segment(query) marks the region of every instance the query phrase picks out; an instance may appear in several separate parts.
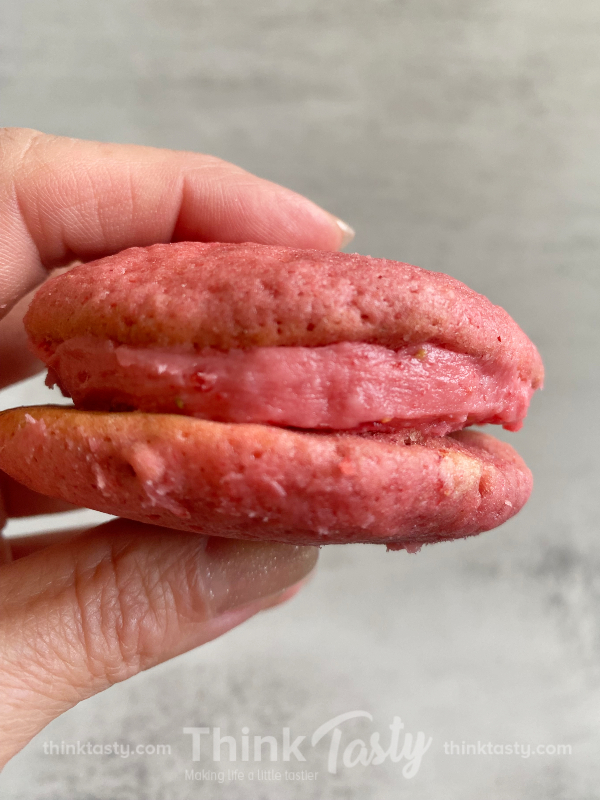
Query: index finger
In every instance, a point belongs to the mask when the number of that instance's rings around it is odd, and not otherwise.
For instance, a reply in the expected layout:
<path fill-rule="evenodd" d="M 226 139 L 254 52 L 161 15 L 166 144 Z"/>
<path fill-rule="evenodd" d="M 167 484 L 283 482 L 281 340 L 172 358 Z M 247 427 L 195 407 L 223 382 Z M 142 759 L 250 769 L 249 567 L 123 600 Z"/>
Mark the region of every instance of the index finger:
<path fill-rule="evenodd" d="M 349 226 L 302 196 L 212 156 L 131 145 L 118 145 L 56 137 L 25 129 L 0 129 L 0 319 L 22 295 L 44 280 L 48 269 L 77 259 L 92 260 L 129 247 L 184 240 L 240 242 L 244 241 L 329 250 L 339 249 L 353 237 Z"/>

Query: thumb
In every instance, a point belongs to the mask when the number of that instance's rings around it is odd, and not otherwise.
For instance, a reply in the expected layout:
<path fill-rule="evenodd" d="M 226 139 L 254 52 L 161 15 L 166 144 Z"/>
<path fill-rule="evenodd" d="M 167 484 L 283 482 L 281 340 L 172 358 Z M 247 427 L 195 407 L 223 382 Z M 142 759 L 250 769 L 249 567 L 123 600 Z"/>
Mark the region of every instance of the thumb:
<path fill-rule="evenodd" d="M 0 568 L 0 768 L 50 721 L 82 700 L 145 669 L 213 639 L 236 626 L 263 609 L 288 599 L 316 564 L 318 548 L 274 543 L 249 542 L 194 535 L 117 519 L 71 541 L 53 545 Z"/>

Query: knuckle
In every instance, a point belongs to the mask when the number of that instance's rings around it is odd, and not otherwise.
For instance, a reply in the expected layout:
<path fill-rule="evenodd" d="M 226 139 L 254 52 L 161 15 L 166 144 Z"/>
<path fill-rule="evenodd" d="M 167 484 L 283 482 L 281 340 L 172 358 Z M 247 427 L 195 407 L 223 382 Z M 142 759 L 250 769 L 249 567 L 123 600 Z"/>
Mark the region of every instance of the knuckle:
<path fill-rule="evenodd" d="M 33 139 L 43 135 L 38 130 L 21 127 L 0 127 L 0 144 L 3 146 L 9 146 L 19 148 L 25 146 Z"/>
<path fill-rule="evenodd" d="M 12 127 L 0 127 L 0 152 L 2 153 L 3 159 L 22 158 L 37 141 L 47 138 L 45 134 L 33 129 Z"/>
<path fill-rule="evenodd" d="M 44 134 L 34 129 L 5 127 L 0 129 L 0 183 L 5 191 L 13 187 L 18 173 L 26 167 L 32 153 L 36 151 L 41 142 L 52 137 L 48 137 Z"/>
<path fill-rule="evenodd" d="M 177 608 L 174 592 L 160 565 L 132 547 L 124 547 L 119 550 L 110 542 L 106 551 L 96 565 L 77 572 L 74 584 L 76 604 L 87 667 L 92 674 L 113 683 L 125 679 L 145 668 L 160 649 L 167 632 L 177 623 Z"/>
<path fill-rule="evenodd" d="M 219 157 L 203 153 L 196 153 L 181 151 L 176 154 L 180 164 L 186 174 L 192 174 L 197 173 L 205 176 L 220 180 L 230 176 L 246 172 L 242 168 Z"/>

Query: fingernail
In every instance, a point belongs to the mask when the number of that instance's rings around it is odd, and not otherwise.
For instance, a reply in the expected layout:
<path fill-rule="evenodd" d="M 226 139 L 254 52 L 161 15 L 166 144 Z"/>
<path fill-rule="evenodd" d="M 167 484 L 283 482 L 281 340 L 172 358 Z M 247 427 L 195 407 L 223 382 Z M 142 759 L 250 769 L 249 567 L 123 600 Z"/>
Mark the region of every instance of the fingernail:
<path fill-rule="evenodd" d="M 337 217 L 335 220 L 337 225 L 342 233 L 342 237 L 340 245 L 340 249 L 344 248 L 347 245 L 354 239 L 355 235 L 355 230 L 345 222 Z"/>
<path fill-rule="evenodd" d="M 271 603 L 266 607 L 269 608 L 281 604 L 286 603 L 298 594 L 310 581 L 312 577 L 312 573 L 302 579 L 286 589 L 274 595 Z"/>
<path fill-rule="evenodd" d="M 313 576 L 312 571 L 310 574 L 288 588 L 279 594 L 278 602 L 281 603 L 287 602 L 287 601 L 292 599 L 297 594 L 310 582 Z"/>
<path fill-rule="evenodd" d="M 264 598 L 273 597 L 295 587 L 313 570 L 318 558 L 318 547 L 297 546 L 278 543 L 241 541 L 214 537 L 210 539 L 203 553 L 203 562 L 200 568 L 200 580 L 202 584 L 208 609 L 211 616 L 216 616 Z M 288 597 L 281 597 L 280 602 Z"/>
<path fill-rule="evenodd" d="M 290 600 L 298 594 L 310 580 L 310 576 L 294 584 L 288 588 L 275 594 L 261 600 L 255 601 L 245 605 L 244 608 L 253 607 L 258 605 L 260 611 L 264 611 L 282 604 L 284 604 Z"/>

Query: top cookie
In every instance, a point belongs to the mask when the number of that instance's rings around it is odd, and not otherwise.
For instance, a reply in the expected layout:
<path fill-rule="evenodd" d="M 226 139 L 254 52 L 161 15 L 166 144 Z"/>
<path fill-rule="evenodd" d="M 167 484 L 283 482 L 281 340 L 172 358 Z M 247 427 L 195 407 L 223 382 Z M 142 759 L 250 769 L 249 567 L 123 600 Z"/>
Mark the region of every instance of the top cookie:
<path fill-rule="evenodd" d="M 132 346 L 172 346 L 187 344 L 224 350 L 266 346 L 319 346 L 342 342 L 365 342 L 398 349 L 407 345 L 429 343 L 517 368 L 521 378 L 537 388 L 543 380 L 543 366 L 535 346 L 505 311 L 452 277 L 399 262 L 359 255 L 258 245 L 184 242 L 132 249 L 77 267 L 49 282 L 38 291 L 24 319 L 34 349 L 47 354 L 66 340 L 85 334 Z"/>

